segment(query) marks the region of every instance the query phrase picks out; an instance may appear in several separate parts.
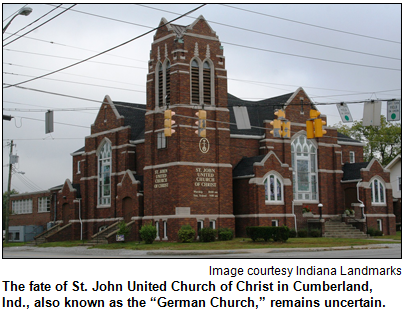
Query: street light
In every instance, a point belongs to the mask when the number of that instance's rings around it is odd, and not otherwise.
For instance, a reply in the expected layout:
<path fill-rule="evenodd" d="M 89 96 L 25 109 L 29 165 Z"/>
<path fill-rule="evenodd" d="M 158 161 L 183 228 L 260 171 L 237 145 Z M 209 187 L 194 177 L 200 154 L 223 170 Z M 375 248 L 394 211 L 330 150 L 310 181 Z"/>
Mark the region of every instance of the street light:
<path fill-rule="evenodd" d="M 32 8 L 28 7 L 24 7 L 20 9 L 17 14 L 16 13 L 3 29 L 3 34 L 9 26 L 13 20 L 13 19 L 19 15 L 27 16 L 32 12 Z"/>

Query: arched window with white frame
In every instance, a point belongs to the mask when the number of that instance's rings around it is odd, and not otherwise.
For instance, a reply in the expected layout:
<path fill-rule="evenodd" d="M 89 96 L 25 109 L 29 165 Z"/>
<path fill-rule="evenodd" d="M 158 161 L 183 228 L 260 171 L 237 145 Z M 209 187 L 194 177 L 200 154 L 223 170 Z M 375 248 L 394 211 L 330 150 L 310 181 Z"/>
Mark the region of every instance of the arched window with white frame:
<path fill-rule="evenodd" d="M 371 199 L 372 203 L 377 204 L 385 204 L 386 202 L 385 189 L 385 183 L 383 183 L 380 179 L 376 178 L 375 178 L 373 179 L 372 179 L 369 185 L 369 186 L 371 190 Z"/>
<path fill-rule="evenodd" d="M 302 201 L 307 200 L 318 200 L 318 187 L 317 183 L 318 179 L 317 174 L 317 149 L 313 142 L 307 139 L 306 135 L 302 134 L 295 138 L 291 144 L 291 157 L 293 172 L 293 190 L 294 200 Z"/>
<path fill-rule="evenodd" d="M 111 166 L 112 150 L 110 141 L 105 140 L 102 145 L 98 152 L 98 205 L 110 205 L 111 201 Z"/>
<path fill-rule="evenodd" d="M 268 203 L 279 203 L 283 202 L 284 198 L 283 197 L 283 184 L 282 180 L 277 174 L 271 173 L 266 177 L 264 178 L 265 196 L 265 202 Z"/>

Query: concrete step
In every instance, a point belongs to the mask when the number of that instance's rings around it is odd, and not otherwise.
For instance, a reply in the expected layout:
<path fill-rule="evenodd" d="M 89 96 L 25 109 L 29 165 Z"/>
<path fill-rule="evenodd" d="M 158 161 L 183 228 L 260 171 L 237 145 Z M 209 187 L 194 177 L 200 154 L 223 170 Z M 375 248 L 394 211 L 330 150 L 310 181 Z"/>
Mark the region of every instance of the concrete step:
<path fill-rule="evenodd" d="M 325 224 L 325 230 L 324 237 L 356 238 L 361 239 L 368 238 L 368 235 L 362 232 L 358 229 L 349 224 L 335 220 L 331 221 L 327 221 Z"/>

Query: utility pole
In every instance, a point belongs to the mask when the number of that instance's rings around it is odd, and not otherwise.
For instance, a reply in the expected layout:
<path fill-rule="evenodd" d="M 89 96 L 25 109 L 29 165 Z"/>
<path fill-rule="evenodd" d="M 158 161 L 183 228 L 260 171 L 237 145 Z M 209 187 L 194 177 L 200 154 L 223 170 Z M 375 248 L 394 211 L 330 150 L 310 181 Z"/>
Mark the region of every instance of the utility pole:
<path fill-rule="evenodd" d="M 10 147 L 9 166 L 8 186 L 7 197 L 7 202 L 5 218 L 5 242 L 8 243 L 9 237 L 9 223 L 10 205 L 10 195 L 11 189 L 10 191 L 11 186 L 12 168 L 12 163 L 11 159 L 14 143 L 13 145 L 13 140 L 11 140 Z"/>

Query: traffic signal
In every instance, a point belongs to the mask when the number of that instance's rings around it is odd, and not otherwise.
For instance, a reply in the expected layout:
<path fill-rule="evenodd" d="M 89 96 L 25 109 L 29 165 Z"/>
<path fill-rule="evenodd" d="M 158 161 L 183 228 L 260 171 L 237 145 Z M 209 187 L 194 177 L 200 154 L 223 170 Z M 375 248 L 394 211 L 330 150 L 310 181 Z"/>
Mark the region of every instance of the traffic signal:
<path fill-rule="evenodd" d="M 175 113 L 168 109 L 169 110 L 165 110 L 164 115 L 164 127 L 165 127 L 164 131 L 165 137 L 170 137 L 176 131 L 171 127 L 176 123 L 174 122 L 176 121 L 172 120 L 172 116 L 176 114 Z"/>
<path fill-rule="evenodd" d="M 322 128 L 324 124 L 325 126 L 326 124 L 327 123 L 320 118 L 316 118 L 314 122 L 315 133 L 315 137 L 324 137 L 322 136 L 328 132 Z"/>
<path fill-rule="evenodd" d="M 199 110 L 195 115 L 200 119 L 194 123 L 198 126 L 198 130 L 195 131 L 196 135 L 197 133 L 199 137 L 201 137 L 205 138 L 206 136 L 206 124 L 207 112 L 204 110 Z"/>
<path fill-rule="evenodd" d="M 314 134 L 314 124 L 313 120 L 307 120 L 306 122 L 306 126 L 307 138 L 310 139 L 314 138 L 315 137 Z"/>
<path fill-rule="evenodd" d="M 273 126 L 273 130 L 270 131 L 270 133 L 274 136 L 272 137 L 280 138 L 281 136 L 281 120 L 276 119 L 272 121 L 269 123 Z"/>
<path fill-rule="evenodd" d="M 311 109 L 310 112 L 310 119 L 307 120 L 306 123 L 307 139 L 311 139 L 315 137 L 323 137 L 323 135 L 327 133 L 326 130 L 323 130 L 323 125 L 326 125 L 326 122 L 324 121 L 319 117 L 320 113 L 319 111 Z"/>
<path fill-rule="evenodd" d="M 286 121 L 288 120 L 282 122 L 282 133 L 281 133 L 283 138 L 290 138 L 291 136 L 291 125 L 290 121 Z"/>
<path fill-rule="evenodd" d="M 285 118 L 285 111 L 281 109 L 278 110 L 273 113 L 278 117 L 269 123 L 274 127 L 272 128 L 274 129 L 269 132 L 276 138 L 290 138 L 290 132 L 291 134 L 290 127 L 291 123 Z"/>

